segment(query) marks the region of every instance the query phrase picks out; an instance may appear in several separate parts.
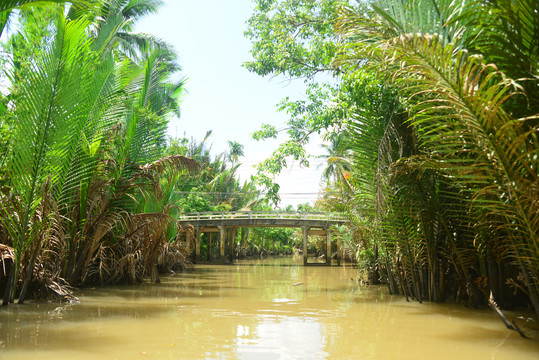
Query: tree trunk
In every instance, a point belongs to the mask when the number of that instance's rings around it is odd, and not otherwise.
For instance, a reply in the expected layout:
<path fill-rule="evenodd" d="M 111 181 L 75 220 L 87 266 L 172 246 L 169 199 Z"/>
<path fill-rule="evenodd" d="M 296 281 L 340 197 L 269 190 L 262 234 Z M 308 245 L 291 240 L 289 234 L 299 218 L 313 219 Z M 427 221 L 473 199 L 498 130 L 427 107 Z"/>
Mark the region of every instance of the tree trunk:
<path fill-rule="evenodd" d="M 156 263 L 154 263 L 154 266 L 152 268 L 152 281 L 154 281 L 156 283 L 161 283 L 160 278 L 158 267 L 158 264 Z"/>
<path fill-rule="evenodd" d="M 369 270 L 369 276 L 370 284 L 375 285 L 381 284 L 380 283 L 379 265 L 378 252 L 378 246 L 374 243 L 373 250 L 373 263 L 375 264 L 373 268 Z"/>
<path fill-rule="evenodd" d="M 33 270 L 38 254 L 41 249 L 41 239 L 33 249 L 31 257 L 29 261 L 28 267 L 21 291 L 20 296 L 19 294 L 18 304 L 23 304 L 25 299 L 33 277 Z"/>
<path fill-rule="evenodd" d="M 34 255 L 28 264 L 28 268 L 26 274 L 24 278 L 23 285 L 18 300 L 18 304 L 23 304 L 30 285 L 33 274 L 33 269 L 35 261 Z"/>
<path fill-rule="evenodd" d="M 6 287 L 4 293 L 2 306 L 7 306 L 10 302 L 14 284 L 15 270 L 15 262 L 12 262 L 10 267 L 9 270 L 9 274 L 7 280 Z"/>

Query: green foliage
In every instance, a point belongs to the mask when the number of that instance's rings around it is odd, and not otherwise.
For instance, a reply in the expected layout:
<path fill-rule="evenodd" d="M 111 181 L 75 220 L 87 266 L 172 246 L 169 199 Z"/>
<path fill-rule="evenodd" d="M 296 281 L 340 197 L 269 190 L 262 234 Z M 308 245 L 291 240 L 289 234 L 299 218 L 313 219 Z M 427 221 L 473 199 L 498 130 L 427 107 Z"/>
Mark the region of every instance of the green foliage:
<path fill-rule="evenodd" d="M 31 13 L 37 10 L 38 11 L 42 8 L 46 8 L 45 12 L 51 12 L 51 4 L 64 4 L 67 2 L 63 0 L 3 0 L 0 6 L 0 35 L 1 35 L 9 23 L 14 10 L 19 10 L 24 12 Z M 74 0 L 69 2 L 73 7 L 77 7 L 83 10 L 86 14 L 95 10 L 102 0 Z"/>
<path fill-rule="evenodd" d="M 188 151 L 188 149 L 187 145 L 189 140 L 186 138 L 181 138 L 169 137 L 168 139 L 168 143 L 164 153 L 166 156 L 173 155 L 179 155 L 186 156 Z"/>
<path fill-rule="evenodd" d="M 1 233 L 6 235 L 4 241 L 15 249 L 15 261 L 4 299 L 4 305 L 19 291 L 19 304 L 26 298 L 29 286 L 39 274 L 34 272 L 36 262 L 47 276 L 38 280 L 51 290 L 65 279 L 72 285 L 95 283 L 133 282 L 155 271 L 158 254 L 170 239 L 171 219 L 177 199 L 175 190 L 178 178 L 194 166 L 192 161 L 177 155 L 161 158 L 165 146 L 164 134 L 169 117 L 178 110 L 178 98 L 184 82 L 168 82 L 169 75 L 179 69 L 174 53 L 162 46 L 156 47 L 140 38 L 136 48 L 137 56 L 132 58 L 120 50 L 119 39 L 129 28 L 127 24 L 134 15 L 147 13 L 158 1 L 114 1 L 103 5 L 97 14 L 88 12 L 76 1 L 66 17 L 63 9 L 58 7 L 37 10 L 30 8 L 21 15 L 21 32 L 10 37 L 7 49 L 12 53 L 13 64 L 6 68 L 11 84 L 0 114 L 4 137 L 7 141 L 5 161 L 2 171 L 3 190 L 1 199 Z M 15 286 L 20 280 L 23 284 L 22 289 Z"/>
<path fill-rule="evenodd" d="M 197 194 L 197 188 L 195 187 L 194 189 L 179 201 L 179 206 L 184 213 L 205 212 L 213 211 L 217 211 L 214 206 L 211 205 L 211 200 L 209 196 L 202 196 Z"/>
<path fill-rule="evenodd" d="M 315 212 L 318 210 L 310 204 L 309 203 L 305 203 L 303 204 L 298 204 L 297 207 L 297 211 L 300 212 Z"/>
<path fill-rule="evenodd" d="M 298 248 L 302 245 L 302 238 L 295 236 L 297 229 L 285 228 L 251 228 L 242 237 L 238 254 L 241 256 L 257 256 L 262 254 L 269 255 L 275 255 L 292 254 L 294 251 L 294 246 Z M 275 211 L 270 205 L 260 203 L 253 207 L 253 211 Z M 284 211 L 294 211 L 294 207 L 290 206 Z"/>
<path fill-rule="evenodd" d="M 253 228 L 249 235 L 249 242 L 254 244 L 260 248 L 265 249 L 268 253 L 290 252 L 292 244 L 292 236 L 295 230 L 286 228 Z"/>
<path fill-rule="evenodd" d="M 274 126 L 266 124 L 262 124 L 261 129 L 252 134 L 252 138 L 257 141 L 259 140 L 271 138 L 277 138 L 278 133 Z"/>
<path fill-rule="evenodd" d="M 315 1 L 311 0 L 292 1 L 288 0 L 274 1 L 258 0 L 256 4 L 253 14 L 247 23 L 249 28 L 244 35 L 253 42 L 252 53 L 254 60 L 245 63 L 246 68 L 251 71 L 263 76 L 284 74 L 291 77 L 310 77 L 321 71 L 327 70 L 336 52 L 334 25 L 337 15 L 337 5 L 346 3 L 346 1 L 332 0 Z"/>
<path fill-rule="evenodd" d="M 309 166 L 309 158 L 303 149 L 312 133 L 320 133 L 332 126 L 336 126 L 339 120 L 335 116 L 340 110 L 330 106 L 338 90 L 332 80 L 328 79 L 327 83 L 321 84 L 315 80 L 315 75 L 333 69 L 332 61 L 336 53 L 337 43 L 334 27 L 337 18 L 339 5 L 347 3 L 346 1 L 332 0 L 317 1 L 304 0 L 300 1 L 258 1 L 253 13 L 248 23 L 248 29 L 244 34 L 253 42 L 252 53 L 254 60 L 244 63 L 247 69 L 262 76 L 273 75 L 281 75 L 291 78 L 303 77 L 310 82 L 306 95 L 308 100 L 292 101 L 286 97 L 279 106 L 279 111 L 285 111 L 291 116 L 286 128 L 288 139 L 283 142 L 270 158 L 258 165 L 256 181 L 266 189 L 268 199 L 277 204 L 279 200 L 278 193 L 278 184 L 274 184 L 273 177 L 287 167 L 287 159 L 299 160 L 302 166 Z M 254 139 L 276 138 L 278 133 L 274 126 L 266 124 L 252 135 Z"/>
<path fill-rule="evenodd" d="M 187 175 L 178 180 L 178 187 L 180 207 L 183 212 L 196 212 L 242 210 L 249 210 L 260 201 L 259 196 L 260 192 L 252 181 L 246 181 L 241 185 L 237 177 L 237 171 L 240 165 L 239 158 L 243 153 L 243 146 L 235 141 L 229 141 L 230 149 L 228 153 L 221 153 L 212 158 L 207 142 L 212 132 L 208 131 L 205 137 L 202 141 L 184 139 L 172 139 L 164 153 L 180 151 L 187 156 L 192 158 L 200 163 L 200 170 L 197 174 Z M 226 160 L 231 160 L 229 164 Z"/>
<path fill-rule="evenodd" d="M 402 4 L 389 0 L 372 2 L 372 10 L 347 8 L 342 14 L 338 30 L 344 36 L 343 50 L 336 63 L 350 74 L 369 72 L 376 66 L 382 86 L 392 90 L 387 98 L 397 106 L 384 106 L 387 116 L 373 103 L 359 107 L 350 123 L 358 155 L 355 159 L 361 170 L 356 178 L 359 188 L 371 201 L 377 232 L 382 234 L 380 245 L 380 266 L 391 289 L 396 292 L 398 283 L 405 294 L 418 298 L 442 299 L 448 287 L 468 287 L 469 302 L 477 303 L 481 293 L 489 293 L 472 281 L 479 276 L 489 277 L 488 290 L 493 291 L 495 297 L 506 291 L 493 275 L 496 270 L 492 257 L 509 272 L 522 271 L 531 301 L 538 309 L 537 288 L 537 253 L 536 239 L 537 210 L 529 198 L 535 197 L 537 176 L 533 153 L 537 152 L 536 102 L 532 100 L 529 107 L 522 107 L 522 94 L 536 78 L 520 84 L 483 60 L 513 63 L 514 52 L 503 46 L 503 39 L 511 38 L 515 40 L 511 46 L 527 52 L 529 36 L 525 32 L 517 42 L 513 29 L 534 29 L 538 11 L 531 11 L 526 2 L 512 3 L 510 12 L 531 15 L 525 22 L 498 22 L 490 15 L 510 2 L 476 2 L 422 1 Z M 447 271 L 458 274 L 459 280 L 448 285 L 438 277 Z M 482 55 L 469 52 L 486 51 L 486 43 L 498 45 Z M 469 24 L 483 22 L 478 32 Z M 488 274 L 483 261 L 490 258 Z M 467 5 L 474 9 L 474 14 L 467 11 Z M 521 69 L 518 76 L 526 77 Z"/>

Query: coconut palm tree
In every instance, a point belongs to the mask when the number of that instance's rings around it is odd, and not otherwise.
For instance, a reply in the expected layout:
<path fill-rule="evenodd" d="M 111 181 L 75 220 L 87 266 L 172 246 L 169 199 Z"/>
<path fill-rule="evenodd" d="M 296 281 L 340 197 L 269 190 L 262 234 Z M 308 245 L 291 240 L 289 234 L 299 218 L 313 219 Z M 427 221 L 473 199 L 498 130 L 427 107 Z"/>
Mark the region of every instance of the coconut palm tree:
<path fill-rule="evenodd" d="M 352 168 L 352 164 L 350 160 L 351 152 L 347 141 L 348 133 L 342 132 L 333 136 L 329 144 L 322 144 L 321 147 L 328 153 L 317 157 L 326 161 L 326 166 L 322 173 L 322 178 L 328 182 L 332 182 L 339 185 L 343 189 L 350 189 L 349 179 Z"/>
<path fill-rule="evenodd" d="M 239 143 L 236 141 L 232 141 L 228 140 L 229 151 L 227 157 L 233 164 L 237 163 L 240 157 L 244 156 L 244 146 Z"/>
<path fill-rule="evenodd" d="M 148 48 L 164 49 L 170 51 L 169 45 L 149 34 L 135 33 L 134 30 L 136 23 L 145 16 L 157 12 L 159 8 L 164 2 L 161 0 L 102 0 L 99 10 L 93 18 L 93 22 L 97 28 L 97 36 L 102 37 L 107 39 L 106 46 L 108 51 L 115 51 L 136 61 L 141 60 L 139 57 L 144 55 Z M 69 16 L 75 18 L 79 17 L 81 13 L 86 14 L 87 12 L 84 7 L 76 6 L 71 6 Z"/>

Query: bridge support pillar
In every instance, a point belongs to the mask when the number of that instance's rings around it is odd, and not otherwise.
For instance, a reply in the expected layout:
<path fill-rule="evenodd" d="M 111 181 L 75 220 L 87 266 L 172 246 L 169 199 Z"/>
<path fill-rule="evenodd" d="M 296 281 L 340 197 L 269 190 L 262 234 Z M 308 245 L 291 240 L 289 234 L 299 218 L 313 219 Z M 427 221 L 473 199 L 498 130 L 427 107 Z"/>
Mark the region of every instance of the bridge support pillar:
<path fill-rule="evenodd" d="M 304 265 L 307 265 L 308 263 L 308 232 L 309 228 L 308 227 L 304 227 L 302 228 L 303 232 L 303 255 Z"/>
<path fill-rule="evenodd" d="M 326 230 L 325 228 L 326 234 L 326 265 L 331 265 L 331 231 L 329 227 Z"/>
<path fill-rule="evenodd" d="M 224 264 L 225 262 L 225 234 L 226 230 L 224 226 L 218 226 L 219 230 L 220 238 L 219 246 L 220 252 L 220 262 Z"/>
<path fill-rule="evenodd" d="M 195 229 L 195 264 L 198 263 L 200 263 L 200 250 L 201 246 L 200 242 L 201 238 L 201 231 L 200 227 L 197 226 Z"/>
<path fill-rule="evenodd" d="M 233 263 L 235 250 L 235 240 L 237 233 L 237 227 L 231 227 L 229 230 L 229 243 L 228 241 L 229 247 L 229 258 L 231 263 Z"/>

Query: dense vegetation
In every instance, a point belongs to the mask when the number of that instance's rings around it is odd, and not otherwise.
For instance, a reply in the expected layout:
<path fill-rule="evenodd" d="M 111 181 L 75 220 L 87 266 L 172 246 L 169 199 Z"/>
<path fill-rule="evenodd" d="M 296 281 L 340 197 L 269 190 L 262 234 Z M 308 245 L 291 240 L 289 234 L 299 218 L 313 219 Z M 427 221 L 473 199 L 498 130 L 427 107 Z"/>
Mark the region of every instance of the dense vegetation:
<path fill-rule="evenodd" d="M 20 30 L 10 34 L 4 47 L 5 55 L 2 70 L 6 75 L 0 109 L 2 136 L 0 243 L 4 244 L 3 255 L 12 251 L 13 261 L 1 278 L 5 305 L 16 298 L 20 304 L 29 296 L 69 295 L 68 286 L 133 282 L 150 275 L 157 280 L 159 266 L 185 263 L 188 254 L 184 244 L 173 242 L 177 232 L 172 217 L 175 210 L 173 195 L 179 179 L 196 166 L 194 161 L 177 154 L 165 156 L 166 142 L 165 130 L 169 117 L 178 112 L 178 100 L 183 88 L 183 81 L 173 81 L 171 77 L 179 69 L 174 52 L 165 44 L 149 35 L 132 34 L 132 28 L 138 18 L 157 9 L 159 1 L 79 1 L 70 6 L 58 2 L 4 1 L 0 10 L 2 30 L 16 14 Z M 12 12 L 17 5 L 20 12 Z"/>
<path fill-rule="evenodd" d="M 236 173 L 243 155 L 243 145 L 229 140 L 229 150 L 215 156 L 210 155 L 209 131 L 204 139 L 167 138 L 166 129 L 170 117 L 179 115 L 179 102 L 185 83 L 177 74 L 180 69 L 173 48 L 151 35 L 132 32 L 137 19 L 157 11 L 162 2 L 158 0 L 54 1 L 31 1 L 9 0 L 0 4 L 0 28 L 5 40 L 2 46 L 0 113 L 0 251 L 2 262 L 0 281 L 4 306 L 17 299 L 21 304 L 29 297 L 71 297 L 70 288 L 98 284 L 135 283 L 148 276 L 159 282 L 159 271 L 184 268 L 190 263 L 191 249 L 174 220 L 178 213 L 199 211 L 260 210 L 266 206 L 253 182 L 240 183 Z M 239 255 L 291 252 L 291 229 L 243 231 L 240 241 Z M 279 237 L 278 243 L 266 241 L 269 237 Z"/>
<path fill-rule="evenodd" d="M 259 167 L 261 181 L 271 190 L 273 185 L 268 174 L 279 172 L 288 155 L 308 162 L 308 156 L 301 150 L 313 132 L 323 133 L 327 137 L 330 163 L 326 194 L 319 204 L 327 209 L 347 212 L 354 225 L 354 239 L 359 245 L 358 255 L 372 282 L 387 283 L 391 291 L 419 300 L 443 301 L 449 299 L 477 306 L 491 296 L 502 306 L 528 305 L 539 314 L 539 177 L 538 115 L 539 111 L 539 10 L 536 1 L 526 0 L 423 0 L 411 1 L 375 0 L 354 3 L 342 0 L 301 1 L 258 0 L 246 34 L 252 41 L 253 60 L 245 64 L 248 69 L 259 74 L 304 79 L 308 86 L 307 99 L 299 101 L 285 99 L 280 107 L 290 115 L 287 141 Z M 254 138 L 274 137 L 277 129 L 266 123 Z"/>

